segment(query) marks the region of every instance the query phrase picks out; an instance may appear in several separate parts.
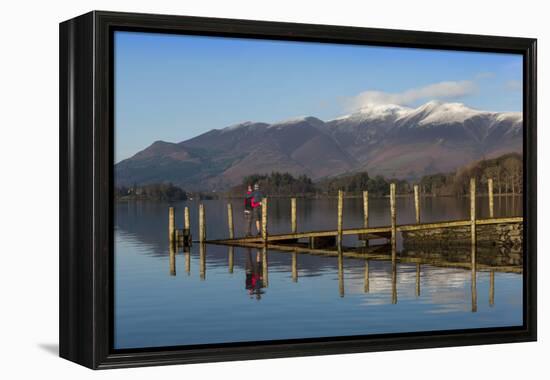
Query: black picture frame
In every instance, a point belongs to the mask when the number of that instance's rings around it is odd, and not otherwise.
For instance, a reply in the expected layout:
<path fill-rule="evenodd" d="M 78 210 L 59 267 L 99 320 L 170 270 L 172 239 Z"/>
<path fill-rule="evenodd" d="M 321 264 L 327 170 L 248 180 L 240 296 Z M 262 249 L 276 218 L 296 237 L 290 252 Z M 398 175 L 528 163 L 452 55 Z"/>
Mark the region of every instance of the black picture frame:
<path fill-rule="evenodd" d="M 227 19 L 94 11 L 60 23 L 60 308 L 60 356 L 93 369 L 253 359 L 437 347 L 535 341 L 537 336 L 536 237 L 537 210 L 536 193 L 536 126 L 537 122 L 536 39 L 394 30 Z M 336 338 L 176 347 L 166 347 L 161 349 L 116 351 L 112 349 L 113 313 L 112 301 L 113 267 L 113 64 L 112 44 L 114 30 L 124 30 L 301 41 L 306 41 L 467 51 L 516 53 L 523 55 L 524 177 L 524 325 L 519 327 L 391 334 Z"/>

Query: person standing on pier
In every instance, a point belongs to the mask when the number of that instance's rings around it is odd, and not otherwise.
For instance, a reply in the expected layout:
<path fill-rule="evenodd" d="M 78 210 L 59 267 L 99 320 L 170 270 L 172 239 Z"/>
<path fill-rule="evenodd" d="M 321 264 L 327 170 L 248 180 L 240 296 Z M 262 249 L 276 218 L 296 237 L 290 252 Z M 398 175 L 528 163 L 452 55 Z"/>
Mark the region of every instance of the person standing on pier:
<path fill-rule="evenodd" d="M 262 214 L 261 207 L 261 203 L 264 196 L 260 190 L 260 186 L 257 182 L 254 186 L 254 191 L 252 194 L 252 201 L 253 217 L 255 221 L 257 233 L 258 237 L 261 233 L 261 229 L 260 226 Z"/>
<path fill-rule="evenodd" d="M 245 197 L 244 214 L 245 214 L 246 236 L 248 237 L 252 235 L 251 231 L 253 214 L 252 216 L 253 209 L 252 204 L 252 186 L 248 184 L 247 191 Z"/>

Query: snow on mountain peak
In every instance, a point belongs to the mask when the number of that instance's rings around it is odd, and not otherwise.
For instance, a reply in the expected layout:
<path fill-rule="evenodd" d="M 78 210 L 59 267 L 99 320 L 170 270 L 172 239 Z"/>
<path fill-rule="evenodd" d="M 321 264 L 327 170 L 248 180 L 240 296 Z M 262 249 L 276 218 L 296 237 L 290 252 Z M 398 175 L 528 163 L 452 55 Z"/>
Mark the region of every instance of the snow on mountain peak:
<path fill-rule="evenodd" d="M 476 110 L 468 107 L 461 103 L 452 103 L 430 102 L 416 109 L 426 113 L 426 116 L 419 121 L 418 125 L 435 124 L 442 124 L 461 123 L 475 116 L 486 114 L 486 115 L 490 114 L 489 112 Z"/>
<path fill-rule="evenodd" d="M 380 119 L 385 119 L 389 117 L 394 117 L 396 118 L 401 117 L 409 113 L 411 110 L 410 108 L 394 104 L 369 104 L 362 107 L 354 113 L 347 115 L 342 116 L 334 120 L 341 120 L 350 119 L 364 121 Z"/>

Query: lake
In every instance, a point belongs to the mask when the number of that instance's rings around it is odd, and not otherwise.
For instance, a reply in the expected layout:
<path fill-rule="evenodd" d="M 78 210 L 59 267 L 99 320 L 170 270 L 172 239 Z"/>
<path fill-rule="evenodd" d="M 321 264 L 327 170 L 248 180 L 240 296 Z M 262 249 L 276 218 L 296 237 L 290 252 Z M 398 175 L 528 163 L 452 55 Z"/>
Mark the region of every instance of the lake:
<path fill-rule="evenodd" d="M 414 254 L 403 250 L 402 238 L 398 238 L 398 261 L 325 256 L 249 248 L 194 244 L 188 252 L 178 251 L 171 259 L 168 237 L 168 206 L 175 206 L 177 228 L 182 228 L 184 207 L 189 205 L 192 235 L 198 237 L 198 200 L 172 203 L 137 201 L 115 203 L 115 252 L 114 349 L 120 349 L 320 337 L 477 328 L 518 326 L 523 324 L 523 277 L 521 273 L 499 270 L 485 271 L 400 261 L 399 256 L 408 257 Z M 297 199 L 298 231 L 336 229 L 337 199 Z M 469 218 L 469 198 L 427 197 L 421 199 L 421 220 L 427 222 Z M 201 200 L 205 208 L 208 239 L 227 238 L 227 200 Z M 290 232 L 290 199 L 274 198 L 269 200 L 269 233 Z M 363 222 L 362 198 L 346 198 L 344 202 L 344 228 L 361 227 Z M 374 226 L 388 225 L 390 221 L 388 198 L 369 200 L 369 225 Z M 495 217 L 523 215 L 521 197 L 495 197 Z M 413 197 L 397 198 L 397 224 L 415 223 Z M 243 200 L 232 199 L 236 236 L 244 234 Z M 478 218 L 488 217 L 488 198 L 478 196 Z M 345 236 L 343 245 L 356 246 L 362 244 L 355 236 Z M 468 262 L 469 249 L 456 253 L 457 262 Z M 502 254 L 485 249 L 485 259 Z M 494 265 L 502 264 L 501 256 Z M 447 257 L 450 252 L 440 252 Z"/>

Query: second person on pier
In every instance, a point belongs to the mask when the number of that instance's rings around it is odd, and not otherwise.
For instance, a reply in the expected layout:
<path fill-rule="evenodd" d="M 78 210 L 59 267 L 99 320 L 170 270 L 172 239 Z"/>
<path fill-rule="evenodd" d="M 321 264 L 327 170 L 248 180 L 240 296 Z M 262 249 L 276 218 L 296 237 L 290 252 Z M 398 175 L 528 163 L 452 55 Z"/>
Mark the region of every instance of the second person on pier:
<path fill-rule="evenodd" d="M 247 191 L 245 197 L 244 214 L 245 217 L 246 235 L 248 237 L 252 235 L 251 231 L 253 215 L 252 214 L 253 210 L 252 203 L 252 186 L 248 184 Z"/>
<path fill-rule="evenodd" d="M 262 215 L 261 206 L 262 200 L 264 196 L 260 190 L 260 186 L 257 182 L 254 186 L 254 190 L 252 194 L 252 198 L 251 203 L 253 212 L 252 212 L 256 227 L 258 237 L 261 233 L 260 223 Z"/>

